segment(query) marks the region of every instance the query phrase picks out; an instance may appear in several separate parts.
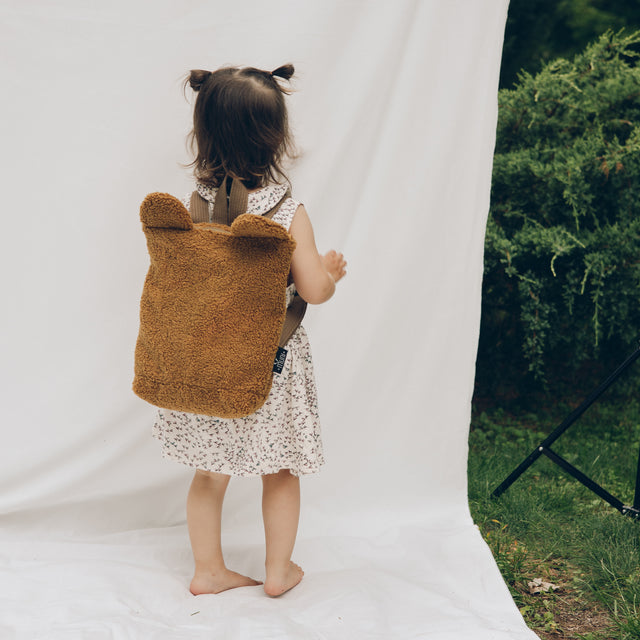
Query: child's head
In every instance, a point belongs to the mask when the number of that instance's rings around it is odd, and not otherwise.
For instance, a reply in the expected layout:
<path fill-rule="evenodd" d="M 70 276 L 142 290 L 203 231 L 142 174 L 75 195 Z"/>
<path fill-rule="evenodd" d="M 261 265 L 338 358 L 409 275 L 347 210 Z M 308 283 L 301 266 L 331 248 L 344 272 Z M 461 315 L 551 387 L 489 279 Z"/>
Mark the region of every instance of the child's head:
<path fill-rule="evenodd" d="M 241 179 L 248 189 L 260 187 L 285 175 L 282 168 L 282 159 L 292 155 L 292 143 L 284 97 L 288 91 L 279 84 L 277 77 L 288 81 L 294 73 L 294 67 L 289 64 L 270 72 L 252 68 L 222 68 L 215 71 L 192 70 L 186 82 L 198 93 L 194 110 L 194 127 L 190 138 L 196 157 L 193 163 L 196 179 L 215 187 L 219 186 L 226 174 Z"/>

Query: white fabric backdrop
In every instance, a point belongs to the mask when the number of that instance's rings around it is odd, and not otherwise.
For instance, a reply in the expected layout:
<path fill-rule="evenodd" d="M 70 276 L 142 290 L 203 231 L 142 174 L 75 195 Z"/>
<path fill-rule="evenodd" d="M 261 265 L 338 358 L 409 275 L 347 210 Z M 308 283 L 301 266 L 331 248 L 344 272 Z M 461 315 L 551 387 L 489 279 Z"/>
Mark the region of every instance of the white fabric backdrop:
<path fill-rule="evenodd" d="M 1 129 L 5 205 L 2 262 L 4 309 L 1 317 L 3 440 L 0 456 L 1 564 L 0 636 L 22 638 L 341 638 L 534 639 L 525 626 L 468 512 L 466 492 L 467 437 L 479 320 L 483 244 L 495 128 L 497 80 L 507 0 L 348 0 L 247 2 L 154 1 L 60 2 L 0 2 L 0 49 L 4 63 Z M 295 196 L 308 206 L 320 249 L 341 248 L 349 259 L 349 274 L 330 303 L 310 310 L 306 323 L 314 350 L 327 464 L 320 475 L 303 479 L 303 512 L 295 558 L 308 572 L 301 586 L 277 601 L 265 598 L 259 587 L 195 598 L 187 592 L 191 562 L 183 511 L 191 470 L 163 459 L 149 433 L 154 410 L 130 392 L 140 293 L 148 262 L 137 206 L 147 192 L 161 190 L 181 196 L 191 188 L 184 139 L 190 127 L 191 108 L 180 92 L 187 70 L 233 64 L 274 68 L 287 61 L 296 65 L 296 92 L 288 102 L 301 158 L 291 173 Z M 230 486 L 224 513 L 224 540 L 231 567 L 258 577 L 264 572 L 259 480 L 235 479 Z"/>

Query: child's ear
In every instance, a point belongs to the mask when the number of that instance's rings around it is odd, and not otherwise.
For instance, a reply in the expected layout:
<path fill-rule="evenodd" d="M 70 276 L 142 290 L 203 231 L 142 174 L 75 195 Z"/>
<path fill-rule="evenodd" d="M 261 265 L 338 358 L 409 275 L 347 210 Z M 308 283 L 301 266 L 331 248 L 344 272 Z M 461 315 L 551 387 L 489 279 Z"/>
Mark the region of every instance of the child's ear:
<path fill-rule="evenodd" d="M 193 224 L 191 216 L 182 203 L 176 198 L 169 194 L 156 192 L 147 195 L 140 207 L 140 216 L 143 227 L 156 228 L 166 228 L 188 230 L 193 228 Z"/>

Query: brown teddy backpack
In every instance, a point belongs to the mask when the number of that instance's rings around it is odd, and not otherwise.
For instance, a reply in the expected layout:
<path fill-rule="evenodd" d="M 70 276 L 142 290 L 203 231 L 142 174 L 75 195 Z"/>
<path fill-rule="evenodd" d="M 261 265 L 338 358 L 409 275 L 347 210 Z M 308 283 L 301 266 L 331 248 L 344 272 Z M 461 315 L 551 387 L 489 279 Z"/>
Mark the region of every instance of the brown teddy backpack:
<path fill-rule="evenodd" d="M 190 213 L 177 198 L 165 193 L 151 193 L 141 204 L 140 215 L 150 257 L 150 265 L 140 302 L 140 327 L 135 353 L 134 393 L 157 407 L 228 418 L 250 415 L 265 402 L 271 387 L 273 373 L 282 369 L 287 352 L 282 348 L 302 319 L 307 304 L 297 295 L 287 310 L 286 292 L 295 242 L 283 227 L 270 219 L 289 194 L 263 216 L 247 214 L 247 191 L 238 179 L 233 181 L 228 194 L 226 177 L 216 196 L 212 222 L 195 220 L 208 220 L 208 204 L 194 191 Z"/>

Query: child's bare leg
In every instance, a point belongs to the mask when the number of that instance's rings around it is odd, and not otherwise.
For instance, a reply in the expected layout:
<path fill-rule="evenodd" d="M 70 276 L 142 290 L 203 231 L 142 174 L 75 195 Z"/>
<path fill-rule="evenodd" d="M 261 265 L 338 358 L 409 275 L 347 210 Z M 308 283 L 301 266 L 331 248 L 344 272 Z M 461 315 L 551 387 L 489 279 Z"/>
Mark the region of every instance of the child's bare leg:
<path fill-rule="evenodd" d="M 296 539 L 300 508 L 300 489 L 299 478 L 291 474 L 287 468 L 277 473 L 263 476 L 263 498 L 262 503 L 266 545 L 266 578 L 264 586 L 265 593 L 270 596 L 278 596 L 297 585 L 301 580 L 304 574 L 301 568 L 290 560 Z"/>
<path fill-rule="evenodd" d="M 216 593 L 241 586 L 254 586 L 261 583 L 226 568 L 221 547 L 221 520 L 223 500 L 230 479 L 227 475 L 197 470 L 193 479 L 187 499 L 187 520 L 195 564 L 195 573 L 189 590 L 195 595 L 206 593 Z"/>

